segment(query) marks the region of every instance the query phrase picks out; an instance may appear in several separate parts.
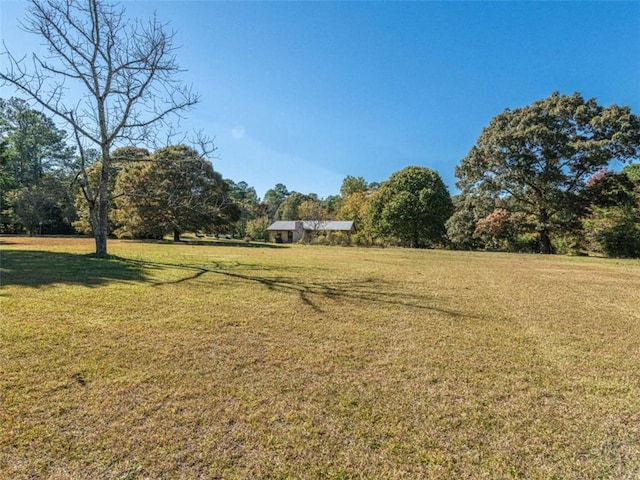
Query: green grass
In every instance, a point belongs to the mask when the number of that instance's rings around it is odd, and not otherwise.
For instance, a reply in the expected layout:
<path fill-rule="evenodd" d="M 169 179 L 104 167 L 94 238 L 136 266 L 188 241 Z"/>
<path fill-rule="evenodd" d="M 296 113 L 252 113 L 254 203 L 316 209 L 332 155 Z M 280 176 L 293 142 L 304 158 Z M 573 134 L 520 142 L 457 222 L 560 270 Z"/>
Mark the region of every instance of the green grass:
<path fill-rule="evenodd" d="M 0 478 L 219 479 L 251 478 L 296 479 L 420 478 L 635 479 L 640 477 L 640 261 L 440 251 L 315 247 L 249 248 L 242 245 L 208 242 L 181 245 L 111 241 L 109 260 L 93 259 L 91 239 L 0 238 Z"/>

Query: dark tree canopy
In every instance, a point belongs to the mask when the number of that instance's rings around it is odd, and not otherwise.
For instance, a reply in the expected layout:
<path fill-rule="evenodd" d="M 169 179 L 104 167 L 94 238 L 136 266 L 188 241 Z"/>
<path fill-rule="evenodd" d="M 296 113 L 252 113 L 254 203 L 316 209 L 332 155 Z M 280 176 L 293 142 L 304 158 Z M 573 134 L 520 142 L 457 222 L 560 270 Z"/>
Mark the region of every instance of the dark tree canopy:
<path fill-rule="evenodd" d="M 447 236 L 454 248 L 466 250 L 479 248 L 484 246 L 476 234 L 477 223 L 492 213 L 495 207 L 495 202 L 493 198 L 485 196 L 470 194 L 465 195 L 458 195 L 453 198 L 454 212 L 450 218 L 446 221 Z"/>
<path fill-rule="evenodd" d="M 227 232 L 239 237 L 244 237 L 246 233 L 247 224 L 251 221 L 263 215 L 265 209 L 259 200 L 258 196 L 254 187 L 249 186 L 247 182 L 243 181 L 236 183 L 230 179 L 224 179 L 229 188 L 229 196 L 239 210 L 239 220 L 230 225 Z"/>
<path fill-rule="evenodd" d="M 177 145 L 162 149 L 153 154 L 150 160 L 127 165 L 119 175 L 116 184 L 118 211 L 122 225 L 120 235 L 161 238 L 167 233 L 174 233 L 174 240 L 179 241 L 181 233 L 185 231 L 212 231 L 223 223 L 236 220 L 239 216 L 239 211 L 228 196 L 229 186 L 213 168 L 211 163 L 202 158 L 195 150 L 184 145 Z"/>
<path fill-rule="evenodd" d="M 584 191 L 583 196 L 586 203 L 586 215 L 583 220 L 584 238 L 588 250 L 600 252 L 612 257 L 640 257 L 640 177 L 634 177 L 634 170 L 633 165 L 624 169 L 619 173 L 603 170 L 590 178 Z"/>
<path fill-rule="evenodd" d="M 67 183 L 62 180 L 57 176 L 52 174 L 45 174 L 37 185 L 30 186 L 12 190 L 9 194 L 15 214 L 31 235 L 36 234 L 69 234 L 75 232 L 71 226 L 75 216 L 75 210 L 73 206 L 73 200 Z"/>
<path fill-rule="evenodd" d="M 613 105 L 603 108 L 593 99 L 585 100 L 578 92 L 570 96 L 554 93 L 550 97 L 523 108 L 508 110 L 494 117 L 479 137 L 476 144 L 456 169 L 456 175 L 459 179 L 458 185 L 464 196 L 476 191 L 493 195 L 511 197 L 519 210 L 535 216 L 537 220 L 536 228 L 543 253 L 552 253 L 551 237 L 553 232 L 563 230 L 567 225 L 575 223 L 580 214 L 577 196 L 584 187 L 589 177 L 613 160 L 624 162 L 638 158 L 640 143 L 640 120 L 628 107 Z"/>
<path fill-rule="evenodd" d="M 445 233 L 445 223 L 453 211 L 452 201 L 449 193 L 441 178 L 435 171 L 423 167 L 411 166 L 393 174 L 387 181 L 383 183 L 372 199 L 369 212 L 371 223 L 376 233 L 384 237 L 397 238 L 403 245 L 417 248 L 430 246 L 443 240 Z"/>

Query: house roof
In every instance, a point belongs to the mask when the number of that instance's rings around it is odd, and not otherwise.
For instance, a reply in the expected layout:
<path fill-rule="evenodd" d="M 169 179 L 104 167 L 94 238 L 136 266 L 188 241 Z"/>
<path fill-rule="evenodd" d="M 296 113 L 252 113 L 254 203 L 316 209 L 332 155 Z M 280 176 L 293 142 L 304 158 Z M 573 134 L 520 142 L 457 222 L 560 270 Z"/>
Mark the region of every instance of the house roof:
<path fill-rule="evenodd" d="M 276 221 L 268 227 L 267 230 L 295 230 L 296 228 L 296 222 L 294 221 Z"/>
<path fill-rule="evenodd" d="M 336 231 L 350 231 L 353 225 L 353 221 L 303 221 L 303 226 L 305 230 L 313 230 Z"/>
<path fill-rule="evenodd" d="M 353 226 L 353 221 L 335 221 L 314 220 L 302 221 L 303 230 L 312 231 L 350 231 Z M 266 229 L 270 231 L 279 231 L 296 230 L 296 221 L 276 221 Z"/>

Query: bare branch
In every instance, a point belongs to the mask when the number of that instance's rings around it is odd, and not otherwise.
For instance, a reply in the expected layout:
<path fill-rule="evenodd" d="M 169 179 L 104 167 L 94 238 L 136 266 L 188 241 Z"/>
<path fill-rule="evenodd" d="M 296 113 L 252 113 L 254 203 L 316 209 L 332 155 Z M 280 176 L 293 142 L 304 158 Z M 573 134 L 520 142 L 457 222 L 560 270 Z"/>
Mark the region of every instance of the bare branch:
<path fill-rule="evenodd" d="M 202 130 L 198 130 L 193 133 L 193 136 L 189 137 L 189 142 L 193 145 L 198 148 L 198 151 L 201 156 L 210 160 L 214 159 L 218 159 L 219 157 L 213 155 L 217 148 L 215 145 L 215 136 L 213 137 L 207 136 Z"/>
<path fill-rule="evenodd" d="M 86 192 L 87 200 L 97 205 L 101 212 L 95 217 L 99 222 L 96 238 L 96 252 L 106 256 L 106 243 L 110 150 L 121 141 L 135 142 L 148 141 L 157 134 L 158 129 L 167 126 L 171 117 L 179 118 L 181 113 L 199 102 L 199 97 L 175 78 L 180 71 L 175 59 L 174 32 L 169 30 L 153 16 L 146 24 L 126 20 L 124 9 L 105 0 L 31 0 L 27 19 L 22 25 L 24 31 L 40 36 L 49 54 L 42 57 L 34 54 L 29 67 L 26 58 L 16 59 L 5 45 L 3 54 L 7 66 L 0 74 L 1 83 L 12 85 L 73 129 L 83 161 L 82 141 L 91 141 L 102 154 L 102 169 L 97 196 L 91 191 Z M 89 180 L 83 175 L 80 181 L 85 183 Z"/>

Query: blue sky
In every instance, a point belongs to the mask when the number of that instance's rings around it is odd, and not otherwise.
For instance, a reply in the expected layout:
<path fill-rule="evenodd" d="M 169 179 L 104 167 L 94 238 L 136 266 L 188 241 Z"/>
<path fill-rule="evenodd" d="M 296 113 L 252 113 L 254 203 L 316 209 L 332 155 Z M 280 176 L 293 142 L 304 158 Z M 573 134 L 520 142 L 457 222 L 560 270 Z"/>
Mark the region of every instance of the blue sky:
<path fill-rule="evenodd" d="M 368 181 L 384 181 L 394 172 L 412 164 L 436 169 L 454 194 L 454 169 L 492 118 L 506 108 L 522 107 L 558 91 L 568 94 L 579 91 L 586 97 L 596 97 L 601 104 L 629 105 L 636 114 L 640 113 L 640 2 L 232 2 L 169 1 L 123 1 L 129 16 L 144 18 L 154 13 L 177 31 L 178 63 L 188 71 L 183 76 L 202 96 L 202 101 L 181 125 L 186 129 L 197 128 L 216 138 L 218 152 L 213 166 L 226 177 L 253 185 L 260 196 L 277 183 L 283 183 L 291 190 L 325 196 L 337 194 L 344 176 L 363 176 Z M 2 39 L 14 53 L 37 48 L 37 39 L 16 29 L 17 19 L 25 17 L 22 2 L 0 0 L 0 23 Z M 14 92 L 0 88 L 0 96 L 7 97 Z"/>

